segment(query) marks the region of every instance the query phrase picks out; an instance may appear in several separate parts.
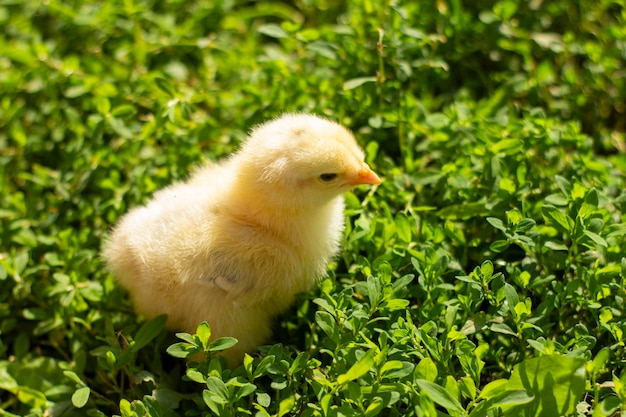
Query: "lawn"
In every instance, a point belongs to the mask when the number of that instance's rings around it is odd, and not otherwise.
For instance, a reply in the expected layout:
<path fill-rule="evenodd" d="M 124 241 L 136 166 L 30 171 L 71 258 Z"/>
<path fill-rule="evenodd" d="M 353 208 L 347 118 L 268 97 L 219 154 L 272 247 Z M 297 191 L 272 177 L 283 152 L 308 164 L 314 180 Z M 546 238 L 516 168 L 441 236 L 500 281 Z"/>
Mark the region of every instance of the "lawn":
<path fill-rule="evenodd" d="M 486 1 L 330 0 L 258 1 L 229 0 L 167 1 L 8 0 L 0 4 L 0 416 L 307 416 L 490 416 L 621 416 L 626 410 L 626 2 L 622 0 Z M 276 321 L 272 340 L 231 370 L 215 356 L 230 340 L 209 341 L 211 324 L 200 324 L 195 335 L 167 332 L 162 317 L 147 321 L 135 315 L 127 293 L 117 284 L 100 259 L 102 241 L 122 214 L 147 201 L 156 190 L 187 177 L 194 166 L 232 154 L 253 126 L 288 111 L 314 112 L 351 128 L 367 155 L 367 162 L 385 181 L 377 187 L 360 187 L 346 195 L 346 229 L 341 252 L 315 290 L 299 296 L 296 305 Z M 204 361 L 188 361 L 183 358 L 198 351 L 209 353 Z"/>

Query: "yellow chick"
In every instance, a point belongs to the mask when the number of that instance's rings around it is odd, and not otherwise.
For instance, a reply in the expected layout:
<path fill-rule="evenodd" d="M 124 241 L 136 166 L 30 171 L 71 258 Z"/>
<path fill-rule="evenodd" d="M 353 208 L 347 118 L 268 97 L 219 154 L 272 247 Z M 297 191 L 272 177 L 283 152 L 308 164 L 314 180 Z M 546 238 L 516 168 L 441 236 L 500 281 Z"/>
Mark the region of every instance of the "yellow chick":
<path fill-rule="evenodd" d="M 148 318 L 168 314 L 167 327 L 173 330 L 194 333 L 199 322 L 207 321 L 212 329 L 212 339 L 228 336 L 238 339 L 238 344 L 222 353 L 232 366 L 238 364 L 246 352 L 251 352 L 270 338 L 271 319 L 287 309 L 292 303 L 296 294 L 309 290 L 326 271 L 329 260 L 337 254 L 344 226 L 342 194 L 356 185 L 380 183 L 380 179 L 364 161 L 364 154 L 349 131 L 336 123 L 313 115 L 288 114 L 254 128 L 238 152 L 221 162 L 209 164 L 197 170 L 186 182 L 176 183 L 156 192 L 151 201 L 123 216 L 104 245 L 103 256 L 111 271 L 129 292 L 137 312 Z"/>

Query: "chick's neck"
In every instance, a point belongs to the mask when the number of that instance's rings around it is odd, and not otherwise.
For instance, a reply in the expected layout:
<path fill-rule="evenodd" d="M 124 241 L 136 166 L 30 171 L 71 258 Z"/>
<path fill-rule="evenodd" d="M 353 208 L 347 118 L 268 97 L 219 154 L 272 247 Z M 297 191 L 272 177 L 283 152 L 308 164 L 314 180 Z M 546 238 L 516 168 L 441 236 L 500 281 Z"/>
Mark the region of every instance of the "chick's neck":
<path fill-rule="evenodd" d="M 315 201 L 315 205 L 297 196 L 279 189 L 264 189 L 268 188 L 257 184 L 250 186 L 245 186 L 240 183 L 236 186 L 230 187 L 229 198 L 225 199 L 228 203 L 228 212 L 239 222 L 255 227 L 259 227 L 267 233 L 295 246 L 302 244 L 302 237 L 308 235 L 307 230 L 325 228 L 325 221 L 331 213 L 335 211 L 337 204 L 342 204 L 342 199 L 340 195 L 325 201 Z"/>

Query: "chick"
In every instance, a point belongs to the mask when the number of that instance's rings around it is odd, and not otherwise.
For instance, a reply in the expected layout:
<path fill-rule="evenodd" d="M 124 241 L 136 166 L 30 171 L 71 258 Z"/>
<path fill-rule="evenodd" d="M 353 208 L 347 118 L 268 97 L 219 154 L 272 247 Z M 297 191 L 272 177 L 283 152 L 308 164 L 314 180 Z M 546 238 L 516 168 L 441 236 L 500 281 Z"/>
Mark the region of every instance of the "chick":
<path fill-rule="evenodd" d="M 104 246 L 103 257 L 121 285 L 128 290 L 137 312 L 148 318 L 163 314 L 168 314 L 167 328 L 193 333 L 200 322 L 207 321 L 212 328 L 212 338 L 228 336 L 238 339 L 238 344 L 222 353 L 231 366 L 238 364 L 246 352 L 251 352 L 270 338 L 271 319 L 287 309 L 292 303 L 296 294 L 309 290 L 326 271 L 329 260 L 337 254 L 344 226 L 342 194 L 356 185 L 380 183 L 380 179 L 364 161 L 364 154 L 349 131 L 336 123 L 313 115 L 288 114 L 255 128 L 240 149 L 228 159 L 199 168 L 186 182 L 176 183 L 157 192 L 146 205 L 132 210 L 120 219 Z"/>

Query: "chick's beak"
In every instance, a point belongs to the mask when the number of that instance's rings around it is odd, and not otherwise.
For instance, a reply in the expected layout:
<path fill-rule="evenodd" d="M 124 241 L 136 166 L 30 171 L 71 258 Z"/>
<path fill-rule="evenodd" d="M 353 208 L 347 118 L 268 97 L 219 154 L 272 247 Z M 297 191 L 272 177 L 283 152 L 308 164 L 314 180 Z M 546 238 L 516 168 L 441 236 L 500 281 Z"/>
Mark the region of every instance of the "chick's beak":
<path fill-rule="evenodd" d="M 379 184 L 382 182 L 378 175 L 372 171 L 369 167 L 366 166 L 360 170 L 356 175 L 349 180 L 348 184 L 353 186 L 369 184 L 372 185 Z"/>

